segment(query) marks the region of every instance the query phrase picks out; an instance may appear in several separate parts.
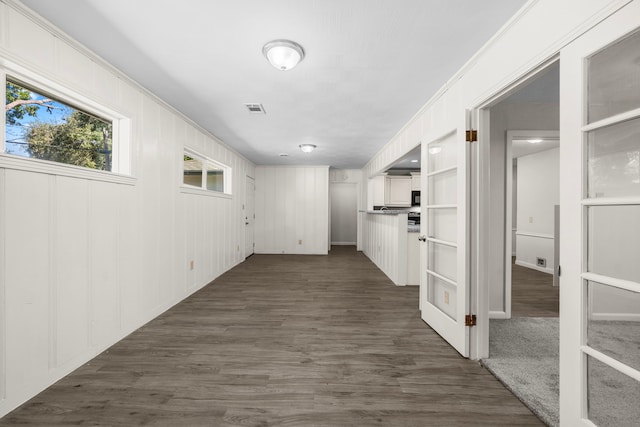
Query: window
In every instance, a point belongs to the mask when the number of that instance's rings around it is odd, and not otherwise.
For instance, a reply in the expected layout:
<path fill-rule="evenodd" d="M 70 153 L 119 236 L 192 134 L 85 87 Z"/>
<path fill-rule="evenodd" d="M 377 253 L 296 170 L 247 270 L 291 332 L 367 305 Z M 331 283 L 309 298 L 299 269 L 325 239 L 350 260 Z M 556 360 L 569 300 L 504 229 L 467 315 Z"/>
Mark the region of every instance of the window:
<path fill-rule="evenodd" d="M 114 171 L 113 140 L 113 121 L 73 106 L 42 90 L 36 89 L 17 80 L 6 78 L 5 135 L 4 153 L 12 155 L 72 165 L 95 170 Z"/>
<path fill-rule="evenodd" d="M 220 193 L 231 194 L 230 175 L 231 177 L 231 168 L 189 150 L 185 150 L 183 156 L 183 185 L 187 187 L 195 187 L 203 190 Z"/>

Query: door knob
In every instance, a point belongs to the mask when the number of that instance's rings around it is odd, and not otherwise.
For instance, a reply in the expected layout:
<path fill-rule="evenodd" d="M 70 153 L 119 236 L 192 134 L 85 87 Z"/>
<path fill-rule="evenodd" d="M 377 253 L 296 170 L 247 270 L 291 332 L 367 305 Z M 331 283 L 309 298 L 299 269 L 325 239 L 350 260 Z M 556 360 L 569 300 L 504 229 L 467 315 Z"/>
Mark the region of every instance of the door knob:
<path fill-rule="evenodd" d="M 423 236 L 419 236 L 418 239 L 419 241 L 424 242 L 426 241 L 426 237 L 422 235 Z"/>

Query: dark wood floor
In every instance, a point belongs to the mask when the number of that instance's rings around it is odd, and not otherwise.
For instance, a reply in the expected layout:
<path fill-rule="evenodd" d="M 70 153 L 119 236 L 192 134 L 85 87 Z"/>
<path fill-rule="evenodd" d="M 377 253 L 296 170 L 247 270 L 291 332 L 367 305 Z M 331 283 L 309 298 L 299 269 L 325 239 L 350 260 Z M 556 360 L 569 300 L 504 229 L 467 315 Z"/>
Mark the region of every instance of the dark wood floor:
<path fill-rule="evenodd" d="M 451 426 L 542 425 L 540 421 L 478 363 L 463 358 L 418 318 L 418 287 L 395 287 L 367 258 L 352 247 L 334 247 L 330 256 L 255 255 L 198 292 L 0 420 L 0 425 L 39 425 L 286 426 Z"/>
<path fill-rule="evenodd" d="M 559 286 L 553 287 L 553 276 L 549 274 L 514 264 L 512 264 L 512 317 L 559 317 Z"/>

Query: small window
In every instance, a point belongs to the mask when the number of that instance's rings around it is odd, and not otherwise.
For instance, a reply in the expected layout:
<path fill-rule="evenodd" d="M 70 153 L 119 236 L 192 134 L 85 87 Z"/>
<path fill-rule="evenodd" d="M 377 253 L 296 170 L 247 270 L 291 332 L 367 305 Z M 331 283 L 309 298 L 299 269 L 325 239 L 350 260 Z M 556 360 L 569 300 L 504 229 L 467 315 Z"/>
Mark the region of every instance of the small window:
<path fill-rule="evenodd" d="M 76 108 L 44 92 L 7 78 L 6 83 L 5 124 L 5 141 L 4 150 L 7 154 L 49 161 L 104 171 L 113 171 L 113 122 L 80 109 Z"/>
<path fill-rule="evenodd" d="M 230 181 L 230 169 L 229 167 L 185 149 L 183 156 L 183 184 L 186 186 L 200 188 L 204 190 L 222 193 L 231 194 Z"/>

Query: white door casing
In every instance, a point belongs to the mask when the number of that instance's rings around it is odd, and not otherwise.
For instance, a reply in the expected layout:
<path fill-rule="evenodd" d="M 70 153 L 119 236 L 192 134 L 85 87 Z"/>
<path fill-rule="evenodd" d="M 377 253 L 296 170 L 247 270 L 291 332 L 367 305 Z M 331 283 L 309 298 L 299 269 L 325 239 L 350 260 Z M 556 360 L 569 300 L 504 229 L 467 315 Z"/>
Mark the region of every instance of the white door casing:
<path fill-rule="evenodd" d="M 245 259 L 254 253 L 254 247 L 255 235 L 254 231 L 255 223 L 255 180 L 247 175 L 246 180 L 245 201 L 244 205 L 245 223 Z"/>
<path fill-rule="evenodd" d="M 623 425 L 639 418 L 640 364 L 637 360 L 637 347 L 622 335 L 629 326 L 637 331 L 640 326 L 640 269 L 638 265 L 640 222 L 640 73 L 638 67 L 640 56 L 640 2 L 636 1 L 627 5 L 561 50 L 561 120 L 560 171 L 561 193 L 560 233 L 562 244 L 560 250 L 561 267 L 560 308 L 560 425 Z M 598 336 L 600 328 L 609 328 L 607 334 Z M 607 382 L 598 380 L 606 375 Z"/>

